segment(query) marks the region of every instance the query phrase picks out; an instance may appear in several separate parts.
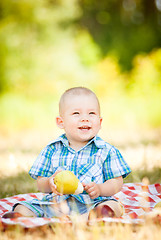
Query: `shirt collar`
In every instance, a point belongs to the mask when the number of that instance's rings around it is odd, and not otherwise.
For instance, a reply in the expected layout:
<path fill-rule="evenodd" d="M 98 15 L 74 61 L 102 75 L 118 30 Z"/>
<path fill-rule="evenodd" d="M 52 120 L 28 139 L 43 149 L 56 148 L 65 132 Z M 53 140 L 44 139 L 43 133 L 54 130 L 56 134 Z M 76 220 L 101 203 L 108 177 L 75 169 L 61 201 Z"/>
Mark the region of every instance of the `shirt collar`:
<path fill-rule="evenodd" d="M 95 145 L 99 148 L 104 148 L 106 144 L 104 140 L 103 140 L 98 136 L 97 135 L 87 143 L 83 148 L 84 148 L 90 144 L 90 143 L 94 142 Z M 68 149 L 70 147 L 69 144 L 68 140 L 65 134 L 63 134 L 56 139 L 50 142 L 48 145 L 50 145 L 57 142 L 62 142 L 64 146 L 65 145 Z"/>
<path fill-rule="evenodd" d="M 96 135 L 93 139 L 93 140 L 95 144 L 98 148 L 104 148 L 106 146 L 106 142 L 98 136 Z"/>
<path fill-rule="evenodd" d="M 69 143 L 67 138 L 65 134 L 62 134 L 62 135 L 57 138 L 58 139 L 52 140 L 51 143 L 50 141 L 48 145 L 49 145 L 53 144 L 57 142 L 61 142 L 67 147 L 69 147 Z"/>

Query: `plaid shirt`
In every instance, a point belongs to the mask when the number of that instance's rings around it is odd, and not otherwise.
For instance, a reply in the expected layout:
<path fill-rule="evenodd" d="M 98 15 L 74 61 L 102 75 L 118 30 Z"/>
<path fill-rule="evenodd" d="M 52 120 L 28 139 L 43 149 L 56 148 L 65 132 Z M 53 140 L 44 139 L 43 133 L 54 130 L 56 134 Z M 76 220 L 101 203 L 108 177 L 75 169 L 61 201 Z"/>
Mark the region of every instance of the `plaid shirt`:
<path fill-rule="evenodd" d="M 58 170 L 69 170 L 73 172 L 81 182 L 88 183 L 93 181 L 98 184 L 104 183 L 107 180 L 121 176 L 126 177 L 131 171 L 128 165 L 123 158 L 118 149 L 106 142 L 101 139 L 100 137 L 96 136 L 77 152 L 71 148 L 65 134 L 63 134 L 54 141 L 50 142 L 41 152 L 35 161 L 29 172 L 29 173 L 35 180 L 39 176 L 45 177 L 49 177 L 54 174 Z M 83 192 L 82 194 L 74 195 L 66 195 L 60 196 L 53 194 L 48 194 L 42 199 L 46 202 L 52 201 L 54 196 L 57 202 L 64 200 L 72 196 L 81 202 L 85 204 L 89 204 L 99 202 L 105 200 L 114 199 L 111 197 L 99 197 L 92 200 L 87 193 Z"/>

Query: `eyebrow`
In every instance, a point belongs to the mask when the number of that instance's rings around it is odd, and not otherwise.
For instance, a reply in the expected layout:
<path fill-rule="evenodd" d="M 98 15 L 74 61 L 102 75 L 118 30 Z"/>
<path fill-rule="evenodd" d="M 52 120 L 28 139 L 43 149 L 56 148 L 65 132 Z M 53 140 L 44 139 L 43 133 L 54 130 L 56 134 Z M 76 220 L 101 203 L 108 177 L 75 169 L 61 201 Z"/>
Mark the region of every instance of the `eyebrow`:
<path fill-rule="evenodd" d="M 99 109 L 95 108 L 91 108 L 86 110 L 88 111 L 86 112 L 98 112 L 99 115 L 100 113 Z M 72 112 L 78 111 L 81 112 L 82 110 L 78 108 L 74 108 L 76 109 L 71 109 L 71 113 Z"/>

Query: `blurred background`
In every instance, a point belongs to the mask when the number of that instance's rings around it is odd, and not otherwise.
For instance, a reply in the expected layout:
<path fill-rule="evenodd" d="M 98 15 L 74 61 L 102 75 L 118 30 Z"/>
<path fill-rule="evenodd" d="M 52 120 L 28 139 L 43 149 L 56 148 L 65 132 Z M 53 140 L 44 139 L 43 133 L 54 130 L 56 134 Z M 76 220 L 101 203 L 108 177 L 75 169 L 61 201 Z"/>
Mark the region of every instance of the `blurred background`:
<path fill-rule="evenodd" d="M 161 167 L 161 0 L 49 0 L 0 0 L 0 7 L 0 176 L 16 173 L 22 170 L 27 171 L 43 147 L 51 140 L 61 134 L 55 123 L 55 118 L 58 114 L 58 104 L 61 94 L 68 88 L 78 86 L 86 86 L 95 92 L 100 100 L 103 125 L 99 135 L 120 149 L 132 169 Z"/>

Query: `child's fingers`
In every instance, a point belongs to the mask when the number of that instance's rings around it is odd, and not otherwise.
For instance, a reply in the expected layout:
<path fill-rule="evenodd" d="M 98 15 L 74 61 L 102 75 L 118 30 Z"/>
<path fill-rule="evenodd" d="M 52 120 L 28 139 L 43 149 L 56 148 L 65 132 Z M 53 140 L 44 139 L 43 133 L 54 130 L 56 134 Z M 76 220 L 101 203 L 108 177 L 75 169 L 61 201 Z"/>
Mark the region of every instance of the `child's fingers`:
<path fill-rule="evenodd" d="M 62 171 L 63 170 L 58 170 L 51 176 L 54 177 L 55 177 L 58 173 Z"/>
<path fill-rule="evenodd" d="M 82 183 L 83 187 L 86 187 L 87 184 L 83 182 Z"/>
<path fill-rule="evenodd" d="M 52 192 L 56 194 L 57 195 L 63 196 L 62 195 L 64 194 L 59 193 L 56 189 L 55 187 L 51 187 Z"/>
<path fill-rule="evenodd" d="M 94 186 L 90 186 L 88 189 L 88 192 L 91 196 L 93 193 L 94 191 L 95 193 L 95 187 Z"/>
<path fill-rule="evenodd" d="M 50 187 L 52 192 L 58 195 L 63 195 L 56 190 L 56 185 L 54 183 L 54 178 L 58 173 L 62 171 L 63 170 L 57 170 L 50 178 L 49 176 L 49 181 Z"/>
<path fill-rule="evenodd" d="M 97 198 L 99 195 L 99 190 L 97 184 L 93 182 L 92 182 L 88 184 L 87 184 L 85 188 L 86 191 L 89 195 L 91 199 Z"/>
<path fill-rule="evenodd" d="M 52 192 L 58 195 L 63 195 L 56 190 L 56 185 L 54 184 L 52 184 L 51 187 Z"/>
<path fill-rule="evenodd" d="M 86 185 L 84 186 L 83 186 L 85 191 L 89 192 L 88 191 L 89 187 L 90 186 Z"/>
<path fill-rule="evenodd" d="M 93 187 L 94 187 L 94 183 L 93 182 L 89 182 L 91 183 L 86 184 L 86 188 L 89 189 Z"/>
<path fill-rule="evenodd" d="M 54 176 L 52 175 L 49 179 L 49 184 L 52 192 L 58 195 L 63 195 L 56 190 L 56 185 L 54 183 Z"/>
<path fill-rule="evenodd" d="M 82 182 L 83 187 L 86 192 L 88 189 L 88 184 Z"/>
<path fill-rule="evenodd" d="M 92 183 L 89 183 L 85 185 L 84 188 L 84 189 L 88 194 L 92 191 L 93 185 Z"/>
<path fill-rule="evenodd" d="M 96 183 L 92 182 L 91 182 L 87 184 L 82 182 L 82 184 L 84 188 L 84 189 L 89 195 L 91 199 L 97 198 L 99 195 L 99 193 L 98 188 Z"/>
<path fill-rule="evenodd" d="M 91 194 L 89 194 L 91 199 L 94 199 L 98 197 L 99 195 L 97 191 L 95 190 L 94 190 L 89 193 Z"/>

